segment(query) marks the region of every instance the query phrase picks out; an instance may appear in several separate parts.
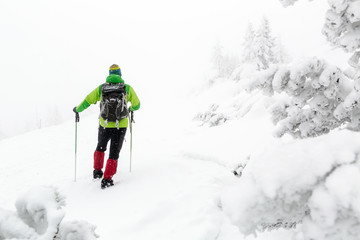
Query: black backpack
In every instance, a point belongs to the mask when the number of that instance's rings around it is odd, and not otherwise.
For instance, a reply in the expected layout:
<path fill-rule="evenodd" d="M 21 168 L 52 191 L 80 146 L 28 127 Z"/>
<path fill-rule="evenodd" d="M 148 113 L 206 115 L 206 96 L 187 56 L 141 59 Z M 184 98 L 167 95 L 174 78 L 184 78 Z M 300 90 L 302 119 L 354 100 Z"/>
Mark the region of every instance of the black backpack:
<path fill-rule="evenodd" d="M 119 126 L 119 121 L 123 119 L 128 116 L 127 101 L 127 96 L 126 87 L 124 83 L 106 83 L 101 86 L 101 94 L 100 111 L 100 115 L 104 120 L 105 122 L 104 125 L 105 128 L 109 121 L 110 122 L 116 122 L 117 129 Z"/>

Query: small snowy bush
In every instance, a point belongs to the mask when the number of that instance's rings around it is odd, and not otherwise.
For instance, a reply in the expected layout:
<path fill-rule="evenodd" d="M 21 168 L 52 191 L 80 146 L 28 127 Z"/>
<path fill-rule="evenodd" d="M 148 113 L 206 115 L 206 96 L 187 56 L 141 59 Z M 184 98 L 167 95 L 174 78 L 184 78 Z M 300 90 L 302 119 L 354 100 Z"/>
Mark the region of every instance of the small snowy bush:
<path fill-rule="evenodd" d="M 59 193 L 56 189 L 49 187 L 42 187 L 35 190 L 30 191 L 18 198 L 15 205 L 17 210 L 18 216 L 31 228 L 35 229 L 36 233 L 43 236 L 49 238 L 53 236 L 57 231 L 59 225 L 63 218 L 65 214 L 63 208 L 65 205 L 64 199 Z"/>
<path fill-rule="evenodd" d="M 1 240 L 6 239 L 36 239 L 37 234 L 35 230 L 27 225 L 27 224 L 18 217 L 16 213 L 2 209 L 0 207 L 0 238 Z"/>
<path fill-rule="evenodd" d="M 64 240 L 95 240 L 97 236 L 94 231 L 95 227 L 88 223 L 84 222 L 62 222 L 65 215 L 64 207 L 65 205 L 65 198 L 60 194 L 56 188 L 52 187 L 40 187 L 31 190 L 19 197 L 15 204 L 16 206 L 17 212 L 13 212 L 1 209 L 0 210 L 0 240 L 6 239 L 21 240 L 19 239 L 36 240 L 47 240 L 51 239 Z"/>
<path fill-rule="evenodd" d="M 92 225 L 87 222 L 83 221 L 72 221 L 70 222 L 65 222 L 61 224 L 59 231 L 55 239 L 56 240 L 94 240 L 98 237 L 95 232 L 95 226 Z"/>
<path fill-rule="evenodd" d="M 206 125 L 211 127 L 220 125 L 226 122 L 228 119 L 224 114 L 217 111 L 219 107 L 219 105 L 214 104 L 210 106 L 209 110 L 205 111 L 206 112 L 199 113 L 196 115 L 194 119 L 201 122 L 201 125 Z"/>

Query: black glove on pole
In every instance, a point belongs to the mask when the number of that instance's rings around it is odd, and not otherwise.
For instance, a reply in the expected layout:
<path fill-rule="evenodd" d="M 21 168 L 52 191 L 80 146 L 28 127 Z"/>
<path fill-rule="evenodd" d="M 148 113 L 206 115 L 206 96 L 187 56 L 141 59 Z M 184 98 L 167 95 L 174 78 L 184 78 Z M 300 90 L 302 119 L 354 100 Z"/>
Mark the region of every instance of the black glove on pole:
<path fill-rule="evenodd" d="M 80 118 L 79 119 L 79 114 L 76 110 L 76 108 L 75 106 L 73 110 L 75 113 L 75 177 L 74 179 L 76 183 L 76 174 L 77 170 L 76 172 L 77 168 L 76 170 L 77 164 L 77 123 L 79 122 Z"/>
<path fill-rule="evenodd" d="M 74 107 L 73 110 L 75 114 L 75 122 L 79 122 L 80 119 L 79 114 L 76 110 L 77 107 Z"/>

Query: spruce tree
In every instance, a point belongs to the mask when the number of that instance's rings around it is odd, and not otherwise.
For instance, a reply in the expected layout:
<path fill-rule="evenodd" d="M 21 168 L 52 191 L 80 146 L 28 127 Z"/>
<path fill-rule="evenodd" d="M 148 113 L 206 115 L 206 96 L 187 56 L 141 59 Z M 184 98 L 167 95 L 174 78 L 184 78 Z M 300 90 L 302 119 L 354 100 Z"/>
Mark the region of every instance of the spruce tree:
<path fill-rule="evenodd" d="M 249 23 L 248 26 L 243 42 L 243 48 L 242 59 L 242 63 L 245 63 L 254 62 L 256 55 L 254 48 L 255 32 L 251 23 Z"/>
<path fill-rule="evenodd" d="M 258 30 L 255 35 L 254 44 L 254 50 L 256 55 L 255 59 L 256 65 L 257 63 L 258 70 L 268 69 L 270 65 L 275 62 L 275 58 L 273 50 L 274 46 L 275 46 L 273 37 L 271 36 L 269 23 L 268 19 L 264 17 Z"/>

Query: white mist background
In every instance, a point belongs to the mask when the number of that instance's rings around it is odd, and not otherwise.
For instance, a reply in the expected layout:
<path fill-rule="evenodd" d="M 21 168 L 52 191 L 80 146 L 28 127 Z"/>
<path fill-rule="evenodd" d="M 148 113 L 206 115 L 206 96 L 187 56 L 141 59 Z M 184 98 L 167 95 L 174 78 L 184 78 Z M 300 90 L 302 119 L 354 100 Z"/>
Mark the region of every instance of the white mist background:
<path fill-rule="evenodd" d="M 329 62 L 345 67 L 347 58 L 340 50 L 334 52 L 321 34 L 321 30 L 327 5 L 326 1 L 302 2 L 285 10 L 277 0 L 273 0 L 177 1 L 156 0 L 152 1 L 74 1 L 18 1 L 0 1 L 0 28 L 2 35 L 0 39 L 0 95 L 2 100 L 0 104 L 0 139 L 34 129 L 62 122 L 73 117 L 72 108 L 80 103 L 88 93 L 105 81 L 110 64 L 116 63 L 120 65 L 125 81 L 135 89 L 141 101 L 141 110 L 136 116 L 143 121 L 158 121 L 160 115 L 164 114 L 201 82 L 206 80 L 206 74 L 211 65 L 210 61 L 213 48 L 217 43 L 221 44 L 227 53 L 240 56 L 243 36 L 249 23 L 257 24 L 264 15 L 268 17 L 273 33 L 280 36 L 282 43 L 292 58 L 315 55 L 326 58 Z M 99 110 L 92 105 L 90 112 Z"/>

